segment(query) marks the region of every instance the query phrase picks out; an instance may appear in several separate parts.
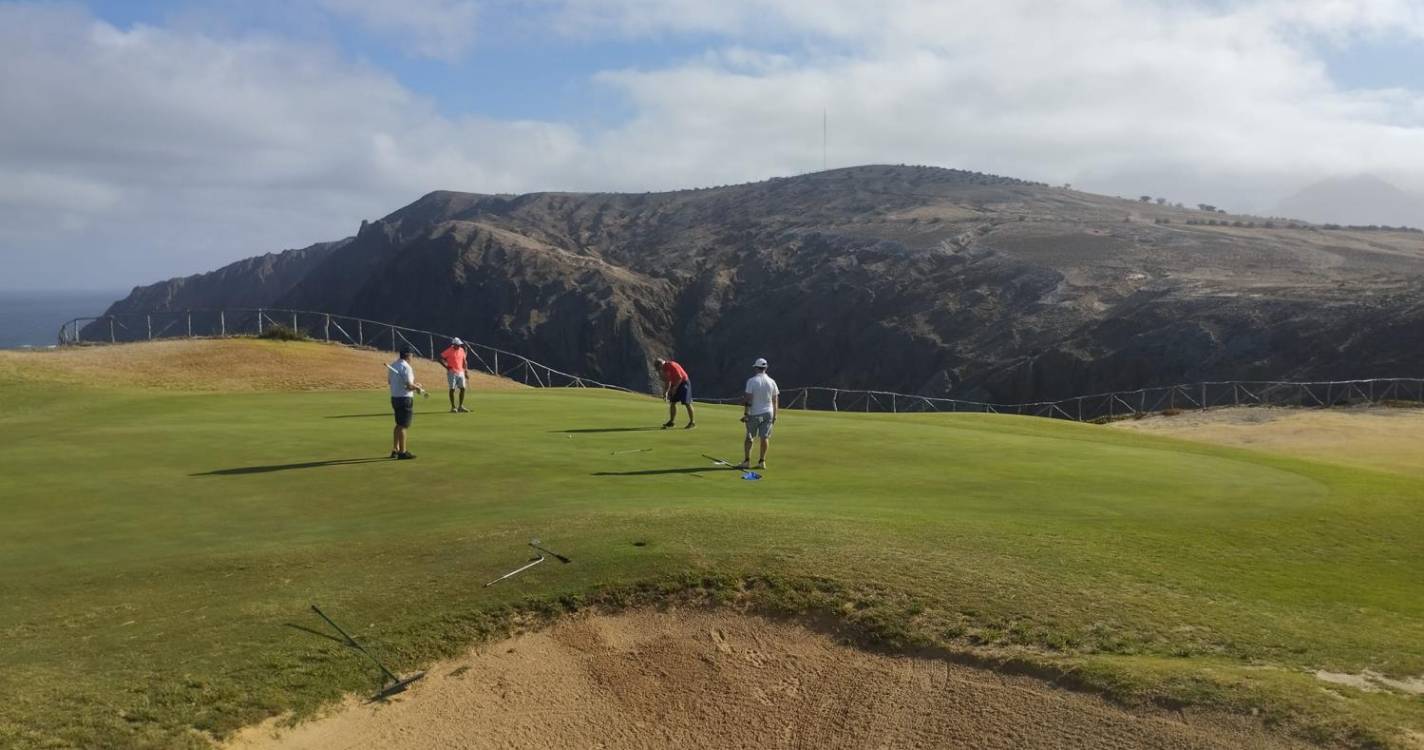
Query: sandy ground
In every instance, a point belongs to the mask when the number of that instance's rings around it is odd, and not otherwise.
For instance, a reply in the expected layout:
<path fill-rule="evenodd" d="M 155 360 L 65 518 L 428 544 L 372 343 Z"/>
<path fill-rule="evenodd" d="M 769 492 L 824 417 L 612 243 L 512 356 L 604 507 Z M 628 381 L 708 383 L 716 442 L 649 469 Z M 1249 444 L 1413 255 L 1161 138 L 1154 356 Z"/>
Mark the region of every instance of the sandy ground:
<path fill-rule="evenodd" d="M 312 342 L 286 342 L 251 339 L 212 339 L 208 340 L 171 340 L 104 346 L 73 347 L 49 350 L 0 351 L 0 379 L 39 379 L 53 383 L 83 383 L 176 390 L 224 392 L 380 389 L 386 387 L 385 364 L 396 359 L 392 353 Z M 431 360 L 415 358 L 416 379 L 436 396 L 447 390 L 445 369 Z M 471 373 L 469 389 L 482 391 L 524 388 L 523 384 L 479 373 Z"/>
<path fill-rule="evenodd" d="M 1220 409 L 1114 422 L 1111 427 L 1259 450 L 1424 477 L 1424 408 L 1357 407 L 1322 409 L 1252 407 Z"/>
<path fill-rule="evenodd" d="M 317 748 L 793 748 L 1165 748 L 1286 748 L 1299 746 L 1266 734 L 1247 720 L 1171 713 L 1133 713 L 1090 696 L 1060 690 L 1029 678 L 1008 677 L 935 659 L 878 655 L 851 648 L 803 627 L 724 611 L 676 610 L 572 618 L 545 630 L 482 647 L 461 658 L 433 666 L 424 680 L 386 704 L 367 704 L 354 696 L 322 718 L 284 729 L 276 719 L 244 731 L 225 746 L 230 750 Z"/>

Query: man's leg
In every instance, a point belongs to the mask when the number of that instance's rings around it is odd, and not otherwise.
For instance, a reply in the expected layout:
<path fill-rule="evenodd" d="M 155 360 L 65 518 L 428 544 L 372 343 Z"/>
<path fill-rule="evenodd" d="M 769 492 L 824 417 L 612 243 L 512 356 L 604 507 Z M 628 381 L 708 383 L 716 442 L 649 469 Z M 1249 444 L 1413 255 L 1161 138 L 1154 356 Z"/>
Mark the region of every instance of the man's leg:
<path fill-rule="evenodd" d="M 456 411 L 456 401 L 455 397 L 456 389 L 451 387 L 448 392 L 451 409 L 452 411 Z M 463 389 L 461 389 L 461 405 L 463 402 Z"/>
<path fill-rule="evenodd" d="M 466 392 L 466 388 L 462 385 L 459 389 L 459 402 L 458 407 L 463 410 L 464 404 Z"/>
<path fill-rule="evenodd" d="M 695 424 L 695 417 L 692 403 L 689 401 L 684 404 L 687 413 L 689 426 Z"/>
<path fill-rule="evenodd" d="M 669 399 L 669 417 L 664 426 L 671 427 L 675 421 L 677 402 Z"/>
<path fill-rule="evenodd" d="M 761 437 L 759 443 L 759 463 L 764 465 L 769 446 L 769 438 L 765 437 Z"/>
<path fill-rule="evenodd" d="M 392 453 L 399 453 L 401 449 L 402 428 L 398 425 L 396 425 L 393 430 L 393 440 Z"/>
<path fill-rule="evenodd" d="M 740 467 L 741 468 L 747 468 L 750 464 L 750 459 L 753 442 L 753 437 L 749 431 L 744 442 L 744 459 Z"/>
<path fill-rule="evenodd" d="M 406 449 L 406 428 L 398 425 L 394 431 L 394 450 L 398 453 L 403 453 Z"/>

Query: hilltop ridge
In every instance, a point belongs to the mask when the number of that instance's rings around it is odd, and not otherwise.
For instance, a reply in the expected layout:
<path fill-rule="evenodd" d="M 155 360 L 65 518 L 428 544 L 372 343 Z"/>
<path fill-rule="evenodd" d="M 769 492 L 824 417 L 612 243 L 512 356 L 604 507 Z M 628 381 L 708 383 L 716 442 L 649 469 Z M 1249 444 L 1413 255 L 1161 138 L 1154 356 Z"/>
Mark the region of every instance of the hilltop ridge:
<path fill-rule="evenodd" d="M 855 167 L 745 184 L 658 193 L 544 193 L 496 195 L 435 191 L 379 220 L 364 222 L 354 237 L 291 257 L 287 273 L 266 275 L 230 266 L 220 279 L 175 280 L 137 290 L 113 309 L 209 307 L 240 292 L 255 304 L 327 311 L 440 330 L 519 352 L 557 368 L 642 389 L 652 381 L 649 356 L 669 353 L 687 365 L 704 395 L 734 393 L 752 358 L 766 355 L 785 382 L 894 390 L 998 401 L 1030 400 L 1191 380 L 1241 378 L 1334 378 L 1419 372 L 1424 366 L 1424 233 L 1347 231 L 1104 196 L 1003 177 L 926 166 Z"/>

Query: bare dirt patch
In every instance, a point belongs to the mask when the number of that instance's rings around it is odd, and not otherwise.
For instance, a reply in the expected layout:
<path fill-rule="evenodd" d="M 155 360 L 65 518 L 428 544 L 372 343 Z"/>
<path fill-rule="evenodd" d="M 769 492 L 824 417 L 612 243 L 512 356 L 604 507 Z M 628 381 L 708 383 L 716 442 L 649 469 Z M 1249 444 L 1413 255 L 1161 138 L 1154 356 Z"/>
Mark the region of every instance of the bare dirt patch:
<path fill-rule="evenodd" d="M 1379 673 L 1369 670 L 1356 674 L 1331 672 L 1320 669 L 1314 673 L 1317 679 L 1328 683 L 1353 687 L 1365 692 L 1378 692 L 1389 690 L 1415 695 L 1424 695 L 1424 676 L 1417 677 L 1391 678 Z"/>
<path fill-rule="evenodd" d="M 1175 713 L 1131 712 L 1094 697 L 1060 690 L 1029 678 L 1004 676 L 935 659 L 878 655 L 851 648 L 803 627 L 729 612 L 674 611 L 574 617 L 547 630 L 480 647 L 464 657 L 432 666 L 426 679 L 386 705 L 367 704 L 353 697 L 324 717 L 286 729 L 276 719 L 243 731 L 226 746 L 231 750 L 265 748 L 664 748 L 668 747 L 755 748 L 1278 748 L 1299 747 L 1242 719 Z"/>
<path fill-rule="evenodd" d="M 252 339 L 209 339 L 205 340 L 172 340 L 127 344 L 28 351 L 0 351 L 0 380 L 79 384 L 211 392 L 292 391 L 385 389 L 385 364 L 396 359 L 392 353 L 314 342 L 287 342 Z M 417 379 L 435 394 L 447 388 L 444 368 L 430 360 L 414 359 Z M 468 388 L 481 391 L 514 389 L 526 387 L 507 379 L 471 372 Z"/>
<path fill-rule="evenodd" d="M 1114 422 L 1113 428 L 1139 431 L 1198 441 L 1248 448 L 1335 463 L 1378 469 L 1416 476 L 1424 476 L 1424 453 L 1418 449 L 1424 442 L 1424 409 L 1377 407 L 1357 407 L 1322 409 L 1252 407 L 1220 409 Z"/>

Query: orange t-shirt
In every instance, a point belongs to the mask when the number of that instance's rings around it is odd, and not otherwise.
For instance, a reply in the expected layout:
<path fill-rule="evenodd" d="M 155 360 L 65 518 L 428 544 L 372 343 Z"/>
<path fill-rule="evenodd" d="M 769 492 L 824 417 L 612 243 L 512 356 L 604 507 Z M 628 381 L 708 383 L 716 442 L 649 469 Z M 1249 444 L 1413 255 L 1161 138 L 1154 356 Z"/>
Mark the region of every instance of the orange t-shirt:
<path fill-rule="evenodd" d="M 669 387 L 675 387 L 681 383 L 689 380 L 687 373 L 679 364 L 673 361 L 667 361 L 663 368 L 663 378 L 669 385 Z"/>
<path fill-rule="evenodd" d="M 441 357 L 447 368 L 457 374 L 464 374 L 466 369 L 467 353 L 463 347 L 450 346 L 441 353 Z"/>

